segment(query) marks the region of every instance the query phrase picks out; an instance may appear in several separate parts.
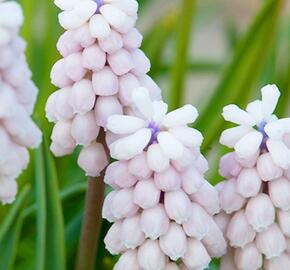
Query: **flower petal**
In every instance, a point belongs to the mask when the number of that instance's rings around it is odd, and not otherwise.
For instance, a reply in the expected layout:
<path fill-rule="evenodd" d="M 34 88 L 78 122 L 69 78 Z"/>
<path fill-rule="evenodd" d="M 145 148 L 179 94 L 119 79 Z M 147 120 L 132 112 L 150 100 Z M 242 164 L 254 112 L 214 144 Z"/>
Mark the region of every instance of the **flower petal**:
<path fill-rule="evenodd" d="M 271 115 L 274 111 L 276 107 L 280 96 L 280 92 L 277 86 L 273 84 L 272 85 L 268 85 L 264 87 L 261 89 L 262 97 L 262 103 L 263 113 L 265 117 L 267 117 Z"/>
<path fill-rule="evenodd" d="M 262 122 L 264 119 L 263 111 L 262 106 L 262 102 L 263 101 L 257 100 L 248 104 L 246 110 L 255 120 L 258 123 Z"/>
<path fill-rule="evenodd" d="M 151 136 L 151 131 L 148 129 L 144 128 L 129 136 L 117 140 L 109 146 L 112 158 L 114 158 L 120 160 L 128 160 L 142 153 L 144 148 L 147 146 L 150 140 Z"/>
<path fill-rule="evenodd" d="M 264 128 L 265 132 L 269 137 L 273 139 L 280 140 L 282 139 L 285 133 L 285 129 L 282 121 L 280 120 L 272 122 L 271 122 L 267 124 L 266 125 Z"/>
<path fill-rule="evenodd" d="M 167 132 L 160 132 L 157 137 L 158 142 L 162 150 L 167 157 L 174 160 L 177 160 L 181 158 L 183 154 L 184 148 L 181 142 L 176 139 L 171 133 Z"/>
<path fill-rule="evenodd" d="M 268 139 L 267 143 L 267 147 L 275 164 L 280 167 L 284 169 L 288 169 L 290 166 L 290 149 L 281 141 L 280 140 Z"/>
<path fill-rule="evenodd" d="M 153 104 L 153 121 L 157 123 L 160 123 L 162 121 L 166 114 L 168 110 L 168 106 L 165 102 L 161 101 L 154 101 Z"/>
<path fill-rule="evenodd" d="M 107 125 L 108 130 L 116 134 L 128 134 L 133 133 L 140 129 L 145 127 L 145 121 L 139 118 L 133 116 L 125 115 L 113 115 L 108 118 Z"/>
<path fill-rule="evenodd" d="M 134 90 L 132 94 L 132 98 L 134 103 L 142 115 L 149 119 L 152 117 L 153 111 L 152 101 L 151 101 L 149 93 L 147 89 L 143 87 L 139 87 Z"/>
<path fill-rule="evenodd" d="M 189 124 L 194 122 L 198 116 L 198 112 L 196 108 L 193 106 L 188 104 L 167 114 L 164 118 L 162 122 L 162 124 L 166 127 L 171 127 L 185 125 Z"/>
<path fill-rule="evenodd" d="M 238 106 L 232 104 L 227 106 L 226 105 L 223 109 L 223 111 L 222 115 L 226 121 L 228 121 L 239 125 L 254 126 L 256 123 L 252 116 L 250 114 L 243 110 L 238 107 Z"/>
<path fill-rule="evenodd" d="M 161 172 L 165 170 L 169 167 L 169 159 L 163 152 L 159 144 L 153 144 L 149 146 L 147 153 L 147 160 L 149 168 L 153 171 L 157 172 Z"/>
<path fill-rule="evenodd" d="M 253 131 L 249 133 L 248 133 L 237 142 L 234 147 L 237 154 L 240 158 L 249 158 L 255 155 L 259 149 L 263 139 L 263 135 L 259 132 L 257 131 Z"/>
<path fill-rule="evenodd" d="M 182 126 L 180 127 L 175 127 L 170 129 L 169 132 L 183 144 L 184 146 L 189 147 L 200 147 L 203 141 L 203 137 L 201 133 L 197 130 L 186 126 Z"/>
<path fill-rule="evenodd" d="M 251 127 L 245 126 L 239 126 L 231 128 L 230 128 L 223 131 L 220 138 L 220 143 L 230 148 L 233 148 L 238 141 L 245 135 L 253 130 Z"/>

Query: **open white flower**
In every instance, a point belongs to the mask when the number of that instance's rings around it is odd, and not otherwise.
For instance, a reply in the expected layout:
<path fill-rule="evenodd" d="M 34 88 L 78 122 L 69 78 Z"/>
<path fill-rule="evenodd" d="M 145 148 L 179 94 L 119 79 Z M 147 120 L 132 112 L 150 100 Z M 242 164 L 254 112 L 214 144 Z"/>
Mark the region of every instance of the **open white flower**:
<path fill-rule="evenodd" d="M 186 125 L 194 122 L 199 115 L 195 107 L 191 105 L 186 105 L 167 114 L 168 105 L 162 101 L 151 101 L 148 91 L 144 88 L 140 87 L 135 89 L 133 93 L 133 101 L 140 116 L 124 115 L 114 115 L 109 117 L 107 125 L 108 130 L 122 137 L 110 145 L 111 156 L 116 159 L 121 160 L 128 160 L 142 153 L 144 149 L 147 150 L 147 157 L 149 165 L 154 168 L 158 167 L 161 169 L 166 167 L 170 160 L 178 160 L 183 157 L 185 147 L 191 148 L 200 146 L 202 142 L 203 138 L 200 132 Z M 154 165 L 152 161 L 153 156 L 155 161 Z M 155 164 L 157 161 L 159 165 Z"/>
<path fill-rule="evenodd" d="M 227 129 L 221 134 L 220 143 L 234 149 L 239 158 L 246 159 L 252 158 L 262 151 L 269 151 L 274 162 L 279 166 L 285 169 L 289 168 L 290 164 L 290 150 L 285 141 L 286 134 L 290 133 L 290 118 L 279 119 L 273 114 L 278 102 L 280 96 L 280 92 L 276 85 L 267 85 L 261 89 L 262 99 L 249 103 L 245 111 L 234 105 L 229 105 L 223 108 L 223 116 L 225 120 L 239 125 L 239 126 Z"/>

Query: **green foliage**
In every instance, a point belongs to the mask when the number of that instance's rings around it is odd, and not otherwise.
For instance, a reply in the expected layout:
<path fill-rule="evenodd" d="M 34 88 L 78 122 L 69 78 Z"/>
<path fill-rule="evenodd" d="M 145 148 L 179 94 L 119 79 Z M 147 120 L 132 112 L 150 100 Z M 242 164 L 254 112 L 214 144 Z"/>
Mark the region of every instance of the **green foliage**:
<path fill-rule="evenodd" d="M 206 24 L 214 9 L 221 13 L 222 9 L 213 3 L 201 8 L 200 1 L 186 0 L 180 1 L 178 9 L 165 10 L 157 20 L 147 13 L 147 8 L 155 1 L 151 0 L 142 0 L 140 4 L 140 14 L 151 21 L 151 27 L 145 34 L 142 48 L 152 61 L 151 75 L 159 82 L 165 80 L 170 83 L 166 95 L 172 109 L 185 103 L 187 95 L 195 95 L 193 90 L 185 95 L 187 79 L 193 75 L 209 76 L 214 75 L 218 81 L 214 91 L 203 91 L 201 100 L 204 104 L 195 127 L 203 132 L 205 139 L 203 150 L 214 157 L 213 168 L 210 177 L 211 182 L 219 181 L 217 170 L 218 157 L 226 150 L 217 145 L 219 135 L 225 124 L 220 115 L 223 106 L 230 103 L 235 103 L 242 106 L 258 93 L 259 87 L 266 83 L 278 83 L 283 96 L 278 109 L 279 115 L 284 115 L 289 111 L 290 83 L 290 21 L 282 16 L 284 0 L 266 0 L 248 28 L 240 33 L 237 26 L 232 22 L 224 26 L 225 42 L 231 45 L 226 59 L 217 60 L 196 55 L 191 60 L 192 50 L 191 43 L 195 41 L 195 34 L 192 29 L 198 30 L 200 18 Z M 45 143 L 38 149 L 33 152 L 30 166 L 19 180 L 20 190 L 16 202 L 11 206 L 0 206 L 0 270 L 56 270 L 73 269 L 75 260 L 83 212 L 84 195 L 86 190 L 85 176 L 76 164 L 77 151 L 72 156 L 54 160 L 49 151 L 47 138 L 51 131 L 51 126 L 45 118 L 44 107 L 47 97 L 56 89 L 50 84 L 49 74 L 53 63 L 60 57 L 55 47 L 56 42 L 62 31 L 57 22 L 58 11 L 51 0 L 19 0 L 23 6 L 26 18 L 22 33 L 27 42 L 27 56 L 33 72 L 33 78 L 40 90 L 35 116 L 39 121 L 45 135 Z M 106 251 L 102 240 L 110 224 L 103 221 L 99 252 L 96 256 L 96 270 L 111 270 L 116 259 Z M 208 269 L 213 270 L 218 269 L 218 261 L 214 261 Z"/>

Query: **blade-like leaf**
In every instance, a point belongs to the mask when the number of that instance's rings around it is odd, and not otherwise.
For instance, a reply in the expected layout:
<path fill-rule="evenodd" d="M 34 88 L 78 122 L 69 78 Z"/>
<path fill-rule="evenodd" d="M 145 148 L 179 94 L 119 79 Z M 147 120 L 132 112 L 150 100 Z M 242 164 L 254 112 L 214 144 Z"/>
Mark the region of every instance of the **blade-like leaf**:
<path fill-rule="evenodd" d="M 46 250 L 45 252 L 46 244 L 46 221 L 47 217 L 46 200 L 45 171 L 42 146 L 35 151 L 35 173 L 36 201 L 37 208 L 36 209 L 37 228 L 36 247 L 36 256 L 35 269 L 40 270 L 45 269 L 45 259 Z"/>
<path fill-rule="evenodd" d="M 268 0 L 254 21 L 254 22 L 245 36 L 241 41 L 235 54 L 233 59 L 226 70 L 216 90 L 203 110 L 200 117 L 195 125 L 205 134 L 206 134 L 203 146 L 204 150 L 206 151 L 214 140 L 219 137 L 220 132 L 223 128 L 225 123 L 220 115 L 224 106 L 231 103 L 237 103 L 243 106 L 251 95 L 252 95 L 253 87 L 260 75 L 264 64 L 271 49 L 273 40 L 281 7 L 282 0 Z"/>
<path fill-rule="evenodd" d="M 24 186 L 17 199 L 11 207 L 11 208 L 5 217 L 0 227 L 0 243 L 1 243 L 5 240 L 3 240 L 10 228 L 13 226 L 15 219 L 19 213 L 19 212 L 28 196 L 30 188 L 31 187 L 25 186 Z"/>
<path fill-rule="evenodd" d="M 51 155 L 46 147 L 44 147 L 44 153 L 46 169 L 45 173 L 46 177 L 47 217 L 46 244 L 46 258 L 50 258 L 46 262 L 45 269 L 48 270 L 54 269 L 63 270 L 65 269 L 65 254 L 64 225 L 62 209 L 61 203 L 61 199 L 59 195 L 58 181 L 54 161 Z"/>
<path fill-rule="evenodd" d="M 188 59 L 188 54 L 190 42 L 191 32 L 196 2 L 195 0 L 182 0 L 182 9 L 178 21 L 178 26 L 176 30 L 177 35 L 176 40 L 175 60 L 172 67 L 172 84 L 170 93 L 169 98 L 169 105 L 170 109 L 175 109 L 179 107 L 183 101 L 184 84 L 185 82 L 187 69 Z"/>

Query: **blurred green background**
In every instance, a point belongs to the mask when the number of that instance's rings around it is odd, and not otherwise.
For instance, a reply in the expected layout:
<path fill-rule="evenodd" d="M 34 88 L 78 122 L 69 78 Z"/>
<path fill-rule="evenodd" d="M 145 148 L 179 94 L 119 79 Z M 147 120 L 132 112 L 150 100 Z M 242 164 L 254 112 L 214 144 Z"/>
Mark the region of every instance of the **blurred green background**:
<path fill-rule="evenodd" d="M 258 96 L 261 86 L 270 83 L 277 83 L 282 93 L 277 115 L 289 115 L 290 93 L 290 5 L 289 0 L 214 0 L 140 0 L 140 18 L 137 26 L 144 35 L 143 49 L 151 60 L 152 64 L 151 76 L 159 83 L 164 92 L 164 96 L 172 109 L 186 103 L 192 103 L 200 110 L 200 117 L 194 126 L 203 132 L 205 138 L 203 146 L 203 151 L 209 159 L 211 167 L 208 178 L 213 184 L 221 180 L 218 174 L 218 159 L 226 150 L 218 144 L 219 135 L 226 126 L 220 115 L 223 106 L 233 102 L 243 107 L 249 100 Z M 20 187 L 17 201 L 11 206 L 0 206 L 0 270 L 55 270 L 74 269 L 74 265 L 82 218 L 86 181 L 84 174 L 76 165 L 77 153 L 70 157 L 53 159 L 48 149 L 51 126 L 45 119 L 44 108 L 47 97 L 55 90 L 50 81 L 49 75 L 53 63 L 60 58 L 55 45 L 62 31 L 58 24 L 57 17 L 58 11 L 51 0 L 21 0 L 25 15 L 25 23 L 22 29 L 22 34 L 27 42 L 27 57 L 33 72 L 33 78 L 40 90 L 34 117 L 45 133 L 45 143 L 41 148 L 31 153 L 31 162 L 29 167 L 19 179 Z M 111 269 L 116 259 L 106 252 L 102 241 L 109 226 L 104 220 L 99 251 L 96 257 L 96 269 L 101 270 Z M 213 262 L 211 269 L 218 269 L 218 262 Z"/>

